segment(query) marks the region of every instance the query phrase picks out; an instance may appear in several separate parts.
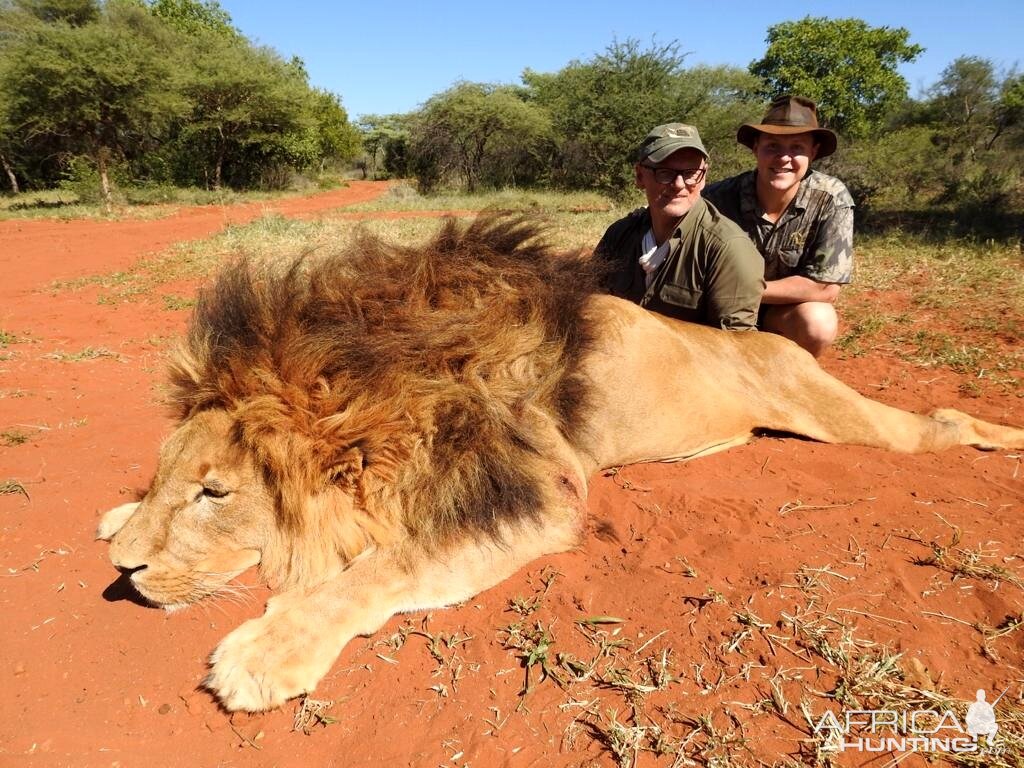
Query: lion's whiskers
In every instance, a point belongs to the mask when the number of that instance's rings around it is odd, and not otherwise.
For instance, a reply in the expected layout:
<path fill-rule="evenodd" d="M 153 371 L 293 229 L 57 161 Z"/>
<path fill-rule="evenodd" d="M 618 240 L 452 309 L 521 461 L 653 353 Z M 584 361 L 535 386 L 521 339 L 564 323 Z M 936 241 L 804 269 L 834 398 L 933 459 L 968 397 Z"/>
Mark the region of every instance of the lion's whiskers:
<path fill-rule="evenodd" d="M 221 586 L 220 588 L 210 595 L 215 601 L 219 600 L 241 606 L 251 606 L 257 602 L 252 594 L 256 589 L 251 586 L 242 584 L 235 582 L 228 582 Z"/>

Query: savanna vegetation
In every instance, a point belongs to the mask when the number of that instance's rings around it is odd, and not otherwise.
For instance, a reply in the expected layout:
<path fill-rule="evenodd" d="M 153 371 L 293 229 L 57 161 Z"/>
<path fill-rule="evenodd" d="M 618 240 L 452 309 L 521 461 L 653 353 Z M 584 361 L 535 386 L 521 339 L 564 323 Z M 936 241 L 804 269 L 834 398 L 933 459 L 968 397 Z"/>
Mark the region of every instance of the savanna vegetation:
<path fill-rule="evenodd" d="M 118 187 L 144 188 L 156 200 L 173 187 L 272 189 L 288 186 L 297 171 L 323 172 L 330 164 L 350 162 L 359 152 L 359 136 L 337 96 L 311 86 L 301 59 L 285 60 L 272 50 L 254 45 L 232 26 L 230 17 L 216 3 L 193 0 L 0 0 L 0 161 L 11 191 L 65 187 L 80 198 L 111 201 Z"/>
<path fill-rule="evenodd" d="M 768 100 L 782 93 L 799 93 L 818 100 L 823 121 L 841 135 L 841 150 L 821 167 L 846 181 L 858 204 L 859 224 L 1019 238 L 1024 224 L 1024 76 L 978 56 L 964 55 L 949 63 L 935 83 L 913 98 L 898 68 L 923 53 L 909 29 L 871 26 L 859 19 L 806 18 L 779 23 L 767 29 L 765 54 L 747 67 L 688 65 L 678 43 L 616 41 L 589 59 L 573 61 L 554 73 L 525 69 L 518 83 L 457 82 L 410 113 L 349 118 L 337 95 L 312 87 L 302 62 L 249 42 L 215 0 L 0 0 L 0 182 L 9 192 L 63 189 L 64 197 L 39 198 L 41 205 L 59 206 L 73 198 L 141 203 L 167 199 L 174 189 L 191 188 L 193 201 L 203 202 L 205 192 L 283 189 L 302 179 L 324 182 L 325 172 L 412 180 L 420 194 L 518 189 L 588 191 L 620 199 L 632 193 L 630 151 L 653 124 L 677 120 L 697 124 L 712 155 L 712 180 L 750 167 L 749 153 L 734 140 L 737 125 L 760 117 Z"/>

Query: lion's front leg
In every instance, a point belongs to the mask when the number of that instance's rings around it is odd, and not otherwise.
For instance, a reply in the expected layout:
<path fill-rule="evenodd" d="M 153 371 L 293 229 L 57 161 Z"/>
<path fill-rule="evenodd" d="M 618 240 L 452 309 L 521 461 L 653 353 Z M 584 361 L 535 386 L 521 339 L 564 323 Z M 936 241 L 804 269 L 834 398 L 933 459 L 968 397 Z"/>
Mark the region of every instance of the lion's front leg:
<path fill-rule="evenodd" d="M 382 563 L 380 557 L 373 557 L 380 568 L 375 579 L 367 579 L 362 562 L 356 564 L 334 579 L 311 590 L 295 590 L 272 597 L 263 616 L 246 622 L 232 632 L 220 643 L 211 656 L 211 670 L 204 684 L 228 710 L 262 711 L 278 707 L 291 698 L 313 691 L 329 670 L 346 644 L 356 636 L 373 633 L 394 613 L 393 600 L 387 599 L 387 575 L 398 576 L 389 563 Z"/>
<path fill-rule="evenodd" d="M 320 627 L 315 610 L 299 601 L 288 609 L 248 621 L 229 634 L 219 645 L 211 656 L 211 671 L 204 686 L 214 692 L 225 708 L 231 710 L 261 711 L 278 707 L 289 699 L 312 691 L 329 670 L 344 644 L 342 637 L 343 628 Z"/>
<path fill-rule="evenodd" d="M 210 674 L 205 684 L 229 710 L 261 711 L 279 706 L 290 698 L 312 691 L 327 673 L 346 644 L 356 636 L 372 634 L 397 612 L 437 608 L 461 602 L 501 581 L 538 556 L 567 550 L 578 541 L 580 519 L 573 506 L 542 519 L 539 524 L 525 522 L 505 528 L 499 544 L 474 538 L 455 543 L 441 550 L 395 553 L 385 550 L 362 555 L 338 576 L 310 590 L 293 590 L 270 599 L 265 616 L 247 622 L 228 635 L 212 654 Z"/>

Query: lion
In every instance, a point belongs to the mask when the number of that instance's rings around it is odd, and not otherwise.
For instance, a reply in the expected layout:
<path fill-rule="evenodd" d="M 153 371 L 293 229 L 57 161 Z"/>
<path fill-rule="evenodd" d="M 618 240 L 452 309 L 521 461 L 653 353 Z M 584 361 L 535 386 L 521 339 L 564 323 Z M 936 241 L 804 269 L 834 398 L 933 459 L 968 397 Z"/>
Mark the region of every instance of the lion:
<path fill-rule="evenodd" d="M 362 233 L 349 246 L 277 267 L 244 258 L 230 265 L 200 294 L 186 339 L 172 358 L 170 375 L 178 425 L 162 447 L 153 483 L 141 502 L 122 505 L 103 515 L 96 536 L 110 542 L 110 561 L 150 604 L 172 610 L 231 589 L 230 581 L 253 566 L 275 591 L 262 615 L 229 632 L 212 653 L 206 685 L 227 710 L 263 711 L 314 690 L 351 638 L 374 633 L 395 613 L 449 607 L 497 584 L 532 560 L 576 547 L 584 531 L 588 478 L 601 469 L 639 462 L 688 460 L 737 445 L 765 430 L 904 452 L 938 451 L 961 444 L 986 449 L 1024 449 L 1024 430 L 987 423 L 952 409 L 921 416 L 869 400 L 823 371 L 808 352 L 781 336 L 755 332 L 727 332 L 675 321 L 602 293 L 600 269 L 584 254 L 560 254 L 545 240 L 543 228 L 523 217 L 490 214 L 465 225 L 449 219 L 433 241 L 420 247 L 398 247 Z"/>

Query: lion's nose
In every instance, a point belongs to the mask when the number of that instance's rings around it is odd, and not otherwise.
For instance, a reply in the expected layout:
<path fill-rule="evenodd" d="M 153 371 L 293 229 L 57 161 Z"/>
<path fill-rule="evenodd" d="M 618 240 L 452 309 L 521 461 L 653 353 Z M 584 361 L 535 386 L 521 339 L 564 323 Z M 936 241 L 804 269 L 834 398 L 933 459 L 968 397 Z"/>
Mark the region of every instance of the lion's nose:
<path fill-rule="evenodd" d="M 123 576 L 130 577 L 135 573 L 143 570 L 149 567 L 145 564 L 141 564 L 143 565 L 131 566 L 115 565 L 115 567 Z"/>

